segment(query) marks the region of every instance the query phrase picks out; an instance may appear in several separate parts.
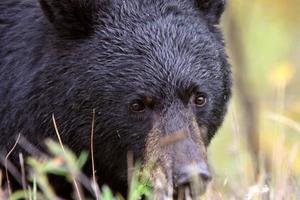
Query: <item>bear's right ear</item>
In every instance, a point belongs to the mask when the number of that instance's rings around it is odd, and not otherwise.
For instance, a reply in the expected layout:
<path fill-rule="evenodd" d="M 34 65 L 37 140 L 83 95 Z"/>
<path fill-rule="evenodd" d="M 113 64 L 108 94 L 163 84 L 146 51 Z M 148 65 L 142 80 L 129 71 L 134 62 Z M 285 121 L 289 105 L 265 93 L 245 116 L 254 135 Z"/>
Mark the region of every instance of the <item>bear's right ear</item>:
<path fill-rule="evenodd" d="M 218 24 L 221 16 L 224 11 L 226 2 L 226 0 L 195 0 L 197 1 L 197 5 L 198 7 L 210 24 L 214 25 Z"/>
<path fill-rule="evenodd" d="M 86 36 L 92 32 L 93 28 L 93 19 L 94 13 L 96 9 L 96 5 L 95 0 L 39 0 L 42 9 L 45 15 L 48 19 L 54 26 L 59 32 L 59 34 L 70 37 L 82 37 Z"/>

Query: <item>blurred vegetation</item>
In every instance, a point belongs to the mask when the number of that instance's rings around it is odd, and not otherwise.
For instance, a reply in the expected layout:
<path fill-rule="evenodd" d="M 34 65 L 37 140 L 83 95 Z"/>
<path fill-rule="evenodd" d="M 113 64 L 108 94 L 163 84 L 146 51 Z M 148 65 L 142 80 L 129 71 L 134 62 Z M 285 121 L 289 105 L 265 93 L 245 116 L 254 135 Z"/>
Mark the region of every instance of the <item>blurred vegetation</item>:
<path fill-rule="evenodd" d="M 124 200 L 125 198 L 119 194 L 114 195 L 110 188 L 106 186 L 99 188 L 99 186 L 94 179 L 87 177 L 81 172 L 88 159 L 88 153 L 84 151 L 78 157 L 69 149 L 61 143 L 54 142 L 51 140 L 47 140 L 46 143 L 48 150 L 51 155 L 52 156 L 46 155 L 40 158 L 30 157 L 26 160 L 26 166 L 28 165 L 30 170 L 27 175 L 24 171 L 22 174 L 22 189 L 17 191 L 10 191 L 0 185 L 0 200 L 28 200 L 64 200 L 59 196 L 61 195 L 56 193 L 52 185 L 51 186 L 49 175 L 54 175 L 59 176 L 65 180 L 73 185 L 73 189 L 69 191 L 72 199 L 83 200 L 91 199 L 104 200 L 112 200 L 116 199 L 120 200 Z M 149 173 L 141 175 L 139 165 L 136 165 L 133 169 L 133 173 L 130 182 L 131 187 L 127 199 L 130 200 L 134 200 L 141 199 L 142 196 L 152 200 L 152 193 L 149 183 Z M 2 177 L 4 180 L 4 175 L 0 174 L 0 184 Z M 85 193 L 89 193 L 91 197 L 85 197 Z M 26 180 L 30 180 L 30 183 Z"/>
<path fill-rule="evenodd" d="M 300 72 L 300 0 L 255 0 L 251 1 L 239 0 L 230 0 L 222 24 L 225 35 L 229 56 L 233 65 L 234 87 L 233 97 L 226 120 L 222 128 L 214 139 L 209 149 L 211 162 L 217 175 L 207 195 L 207 199 L 300 199 L 300 82 L 299 78 Z"/>

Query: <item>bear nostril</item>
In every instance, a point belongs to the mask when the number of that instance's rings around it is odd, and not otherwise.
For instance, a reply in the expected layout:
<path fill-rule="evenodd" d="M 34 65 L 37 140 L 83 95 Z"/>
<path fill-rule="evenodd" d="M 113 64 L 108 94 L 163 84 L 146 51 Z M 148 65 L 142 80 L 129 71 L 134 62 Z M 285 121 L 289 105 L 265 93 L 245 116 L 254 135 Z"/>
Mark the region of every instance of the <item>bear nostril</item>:
<path fill-rule="evenodd" d="M 175 183 L 176 187 L 188 186 L 190 184 L 191 178 L 188 174 L 181 174 L 178 178 Z"/>
<path fill-rule="evenodd" d="M 212 180 L 212 176 L 207 164 L 203 163 L 201 163 L 194 165 L 190 165 L 182 167 L 177 171 L 177 175 L 174 178 L 174 183 L 176 186 L 177 187 L 186 186 L 192 183 L 194 178 L 197 177 L 199 178 L 202 183 L 202 184 L 206 185 Z"/>
<path fill-rule="evenodd" d="M 201 178 L 202 181 L 206 183 L 210 182 L 212 180 L 212 176 L 210 172 L 208 171 L 203 171 L 205 172 L 200 172 L 200 174 L 199 174 Z"/>

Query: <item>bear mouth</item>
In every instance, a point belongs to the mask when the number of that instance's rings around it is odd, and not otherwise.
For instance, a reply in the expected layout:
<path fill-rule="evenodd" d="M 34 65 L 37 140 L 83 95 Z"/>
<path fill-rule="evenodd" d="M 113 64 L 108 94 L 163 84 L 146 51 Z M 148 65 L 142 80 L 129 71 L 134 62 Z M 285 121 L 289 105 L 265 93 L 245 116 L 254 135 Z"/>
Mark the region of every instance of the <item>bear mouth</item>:
<path fill-rule="evenodd" d="M 153 199 L 166 200 L 185 200 L 200 199 L 201 196 L 204 195 L 207 189 L 208 185 L 207 183 L 197 182 L 192 182 L 184 185 L 178 186 L 166 186 L 160 190 L 156 188 L 153 188 Z"/>
<path fill-rule="evenodd" d="M 188 185 L 184 187 L 175 188 L 173 194 L 173 196 L 172 194 L 174 200 L 190 199 L 191 197 L 193 200 L 193 195 L 191 186 L 189 185 Z"/>
<path fill-rule="evenodd" d="M 173 192 L 172 199 L 177 200 L 182 200 L 195 199 L 199 199 L 205 192 L 207 188 L 207 184 L 187 184 L 179 187 L 175 187 L 173 190 Z"/>

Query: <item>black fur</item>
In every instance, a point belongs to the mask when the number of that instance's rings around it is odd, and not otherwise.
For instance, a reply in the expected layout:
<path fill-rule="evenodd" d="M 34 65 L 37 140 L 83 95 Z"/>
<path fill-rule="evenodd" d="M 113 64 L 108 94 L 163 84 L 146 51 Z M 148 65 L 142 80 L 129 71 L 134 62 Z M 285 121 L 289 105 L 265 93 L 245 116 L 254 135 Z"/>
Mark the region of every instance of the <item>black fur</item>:
<path fill-rule="evenodd" d="M 126 190 L 126 173 L 127 169 L 126 156 L 127 151 L 132 150 L 136 158 L 142 158 L 146 135 L 152 129 L 154 113 L 162 114 L 173 102 L 180 102 L 187 106 L 190 98 L 194 92 L 205 92 L 209 100 L 206 108 L 194 110 L 199 126 L 205 126 L 208 130 L 207 145 L 222 122 L 231 90 L 231 75 L 222 37 L 217 25 L 224 8 L 224 0 L 127 0 L 39 0 L 0 0 L 0 150 L 4 155 L 13 144 L 19 132 L 35 145 L 41 146 L 45 137 L 55 138 L 51 115 L 54 114 L 64 142 L 77 153 L 89 147 L 89 135 L 93 108 L 97 112 L 95 144 L 97 168 L 97 174 L 101 180 L 120 190 Z M 154 98 L 154 105 L 143 114 L 130 113 L 129 104 L 134 100 L 148 95 Z"/>

